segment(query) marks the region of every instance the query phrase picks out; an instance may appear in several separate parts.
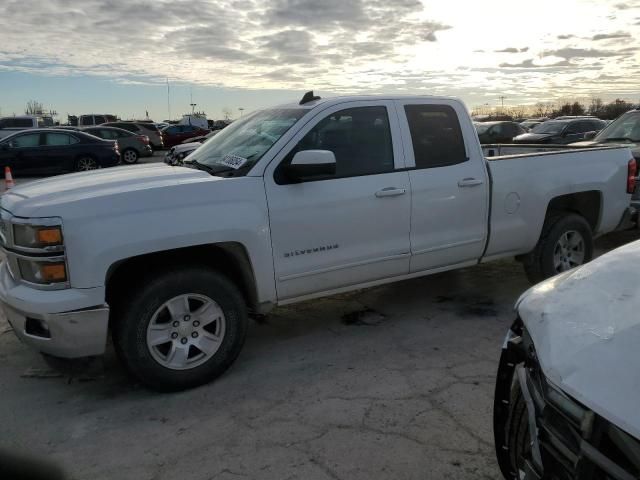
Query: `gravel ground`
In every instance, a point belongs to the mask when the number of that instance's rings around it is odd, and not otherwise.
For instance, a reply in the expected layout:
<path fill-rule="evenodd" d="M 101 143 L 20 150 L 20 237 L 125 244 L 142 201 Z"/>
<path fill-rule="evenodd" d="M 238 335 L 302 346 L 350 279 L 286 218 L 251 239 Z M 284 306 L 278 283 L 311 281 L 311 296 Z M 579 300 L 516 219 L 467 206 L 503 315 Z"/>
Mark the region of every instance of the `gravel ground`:
<path fill-rule="evenodd" d="M 110 350 L 103 364 L 93 375 L 61 376 L 48 369 L 39 356 L 18 342 L 2 317 L 0 323 L 0 447 L 42 454 L 62 464 L 72 478 L 83 479 L 306 479 L 499 479 L 493 448 L 491 417 L 494 378 L 502 340 L 514 316 L 511 305 L 528 286 L 519 263 L 503 261 L 277 309 L 261 323 L 253 323 L 243 353 L 228 373 L 214 383 L 187 392 L 161 395 L 143 389 L 126 376 Z M 600 252 L 638 238 L 636 231 L 607 236 L 598 242 Z"/>
<path fill-rule="evenodd" d="M 513 317 L 511 305 L 527 285 L 519 265 L 507 261 L 278 309 L 261 324 L 253 324 L 245 349 L 231 370 L 215 383 L 180 394 L 160 395 L 146 391 L 128 379 L 111 354 L 106 360 L 104 374 L 94 379 L 60 377 L 46 379 L 46 366 L 39 356 L 19 343 L 11 332 L 0 335 L 0 391 L 4 446 L 45 454 L 64 465 L 74 478 L 165 479 L 235 479 L 239 478 L 298 479 L 339 479 L 498 478 L 492 447 L 491 412 L 494 375 L 502 339 Z M 370 309 L 362 318 L 343 314 Z M 8 325 L 1 320 L 0 332 Z"/>

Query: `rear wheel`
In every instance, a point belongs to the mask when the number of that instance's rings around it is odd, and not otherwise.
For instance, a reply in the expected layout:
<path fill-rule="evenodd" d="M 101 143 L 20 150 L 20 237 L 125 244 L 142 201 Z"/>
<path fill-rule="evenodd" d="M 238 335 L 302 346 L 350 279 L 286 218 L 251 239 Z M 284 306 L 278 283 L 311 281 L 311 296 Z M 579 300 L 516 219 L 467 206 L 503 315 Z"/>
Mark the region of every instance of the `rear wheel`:
<path fill-rule="evenodd" d="M 76 159 L 75 170 L 78 171 L 87 171 L 97 169 L 98 165 L 95 159 L 89 156 L 84 156 Z"/>
<path fill-rule="evenodd" d="M 547 217 L 544 225 L 541 237 L 534 251 L 525 258 L 524 265 L 527 276 L 532 283 L 536 283 L 553 276 L 584 264 L 590 261 L 593 255 L 593 235 L 590 226 L 582 216 L 570 213 L 565 213 Z"/>
<path fill-rule="evenodd" d="M 131 296 L 116 308 L 113 333 L 116 350 L 131 373 L 150 388 L 161 391 L 176 391 L 194 387 L 209 382 L 223 373 L 235 360 L 243 345 L 247 331 L 248 319 L 245 303 L 237 287 L 224 276 L 214 271 L 193 267 L 164 273 L 141 282 L 142 287 L 131 292 Z"/>
<path fill-rule="evenodd" d="M 125 149 L 121 157 L 124 164 L 134 164 L 138 161 L 139 157 L 138 152 L 133 149 Z"/>

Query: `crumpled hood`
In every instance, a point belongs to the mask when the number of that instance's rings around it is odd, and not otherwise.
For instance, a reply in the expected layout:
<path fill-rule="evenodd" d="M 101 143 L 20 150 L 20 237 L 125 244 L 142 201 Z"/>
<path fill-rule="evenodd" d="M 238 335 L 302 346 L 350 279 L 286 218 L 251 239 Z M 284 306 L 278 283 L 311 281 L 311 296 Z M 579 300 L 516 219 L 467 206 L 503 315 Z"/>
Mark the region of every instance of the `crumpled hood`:
<path fill-rule="evenodd" d="M 62 213 L 59 206 L 112 196 L 121 196 L 127 193 L 187 183 L 205 181 L 215 179 L 206 172 L 182 167 L 174 167 L 161 163 L 107 168 L 94 171 L 63 175 L 41 180 L 30 182 L 22 186 L 15 187 L 1 197 L 1 207 L 18 216 L 28 217 L 49 216 L 57 216 Z"/>
<path fill-rule="evenodd" d="M 534 342 L 541 368 L 548 379 L 565 392 L 640 440 L 640 415 L 637 408 L 640 403 L 640 294 L 637 269 L 640 264 L 640 240 L 608 253 L 586 265 L 538 284 L 523 295 L 518 303 L 518 311 Z"/>
<path fill-rule="evenodd" d="M 553 134 L 544 134 L 530 133 L 526 133 L 516 136 L 513 140 L 514 142 L 523 143 L 536 143 L 554 136 Z"/>

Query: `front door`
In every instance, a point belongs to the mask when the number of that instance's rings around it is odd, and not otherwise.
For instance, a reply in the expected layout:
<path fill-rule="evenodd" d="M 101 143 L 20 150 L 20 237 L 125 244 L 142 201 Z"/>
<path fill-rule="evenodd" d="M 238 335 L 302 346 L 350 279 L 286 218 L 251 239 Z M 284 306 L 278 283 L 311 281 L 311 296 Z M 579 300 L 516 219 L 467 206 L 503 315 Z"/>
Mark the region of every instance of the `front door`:
<path fill-rule="evenodd" d="M 481 150 L 478 144 L 464 141 L 475 137 L 475 131 L 460 103 L 438 100 L 438 104 L 431 104 L 426 100 L 397 102 L 408 167 L 414 167 L 409 172 L 412 191 L 411 202 L 411 273 L 475 261 L 481 257 L 486 242 L 487 230 L 489 182 Z M 459 119 L 466 119 L 462 124 Z"/>
<path fill-rule="evenodd" d="M 330 107 L 316 114 L 271 163 L 264 174 L 267 195 L 278 297 L 280 301 L 310 294 L 329 291 L 390 277 L 407 274 L 409 269 L 410 185 L 404 162 L 397 120 L 393 102 L 378 101 L 374 102 L 348 102 Z M 303 150 L 328 150 L 334 153 L 336 160 L 336 175 L 305 179 L 299 183 L 292 183 L 283 172 L 283 166 L 289 163 L 295 154 Z"/>
<path fill-rule="evenodd" d="M 2 166 L 9 166 L 14 172 L 23 172 L 27 173 L 36 170 L 38 166 L 42 161 L 41 148 L 40 143 L 42 134 L 38 133 L 26 133 L 12 137 L 8 144 L 8 149 L 3 151 L 1 156 L 3 164 Z"/>

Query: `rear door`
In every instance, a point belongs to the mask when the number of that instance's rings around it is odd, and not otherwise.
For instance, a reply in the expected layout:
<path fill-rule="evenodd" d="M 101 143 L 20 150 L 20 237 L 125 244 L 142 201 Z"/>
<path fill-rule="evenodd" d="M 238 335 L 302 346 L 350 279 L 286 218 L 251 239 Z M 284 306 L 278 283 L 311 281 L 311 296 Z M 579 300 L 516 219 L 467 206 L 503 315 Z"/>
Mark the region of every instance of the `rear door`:
<path fill-rule="evenodd" d="M 406 274 L 409 269 L 410 188 L 408 174 L 404 169 L 404 160 L 396 112 L 392 101 L 342 102 L 317 113 L 271 163 L 264 174 L 267 195 L 278 299 L 283 300 Z M 297 151 L 318 149 L 332 151 L 336 159 L 336 175 L 308 178 L 298 183 L 292 182 L 282 173 Z"/>
<path fill-rule="evenodd" d="M 44 134 L 41 161 L 38 162 L 37 169 L 45 171 L 54 171 L 67 170 L 71 169 L 77 152 L 74 146 L 80 142 L 75 136 L 65 132 L 48 132 Z"/>
<path fill-rule="evenodd" d="M 474 138 L 473 127 L 463 106 L 457 102 L 425 100 L 397 100 L 400 124 L 411 186 L 411 273 L 457 264 L 472 263 L 481 257 L 487 236 L 488 198 L 489 187 L 485 161 L 476 145 L 467 140 Z M 462 126 L 459 118 L 465 119 Z"/>

